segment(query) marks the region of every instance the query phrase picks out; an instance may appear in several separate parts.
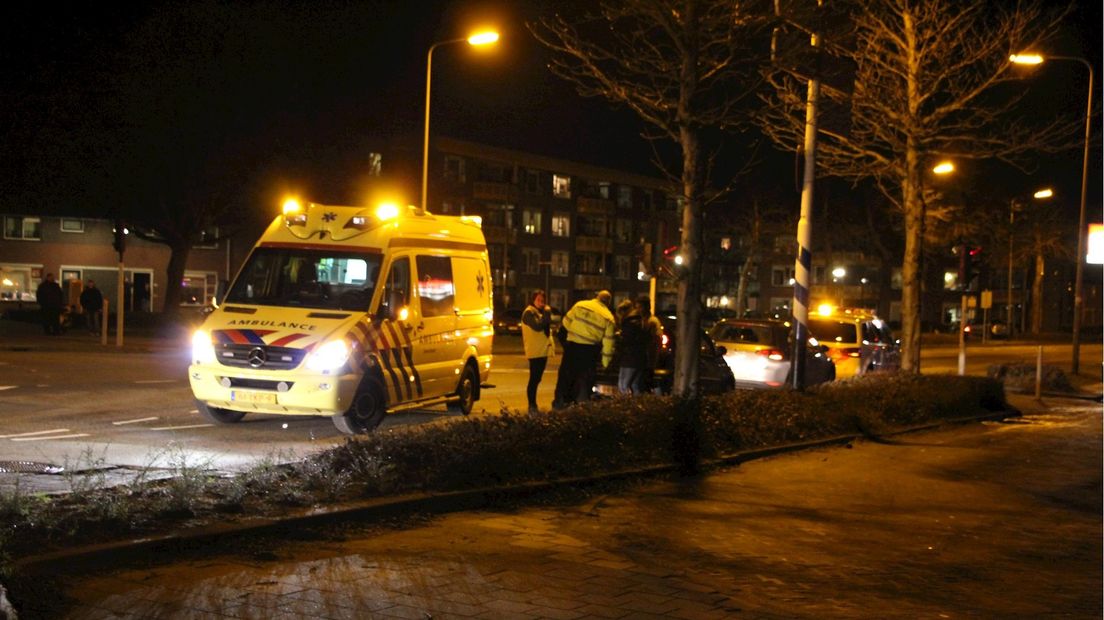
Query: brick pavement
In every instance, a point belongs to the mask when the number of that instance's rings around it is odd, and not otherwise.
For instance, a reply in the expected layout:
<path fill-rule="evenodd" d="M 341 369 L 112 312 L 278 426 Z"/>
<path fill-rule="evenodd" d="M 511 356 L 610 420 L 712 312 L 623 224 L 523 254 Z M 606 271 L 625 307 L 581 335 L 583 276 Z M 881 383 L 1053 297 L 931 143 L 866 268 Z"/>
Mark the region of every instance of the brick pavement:
<path fill-rule="evenodd" d="M 1101 617 L 1100 473 L 1101 431 L 1099 404 L 1073 404 L 1011 424 L 985 423 L 909 436 L 901 440 L 803 452 L 752 462 L 694 480 L 651 482 L 615 495 L 592 497 L 584 502 L 453 514 L 412 521 L 402 528 L 377 526 L 339 530 L 270 546 L 230 548 L 225 553 L 83 577 L 66 582 L 71 618 L 626 618 L 1021 617 L 1055 614 L 1071 617 Z"/>

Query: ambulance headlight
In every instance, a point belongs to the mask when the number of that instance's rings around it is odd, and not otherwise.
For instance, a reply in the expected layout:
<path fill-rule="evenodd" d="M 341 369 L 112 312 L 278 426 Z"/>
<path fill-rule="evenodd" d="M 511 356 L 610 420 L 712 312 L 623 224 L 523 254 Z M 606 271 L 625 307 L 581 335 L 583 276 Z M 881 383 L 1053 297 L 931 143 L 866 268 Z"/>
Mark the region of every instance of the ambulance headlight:
<path fill-rule="evenodd" d="M 335 340 L 326 343 L 310 354 L 307 358 L 306 363 L 306 367 L 310 370 L 318 372 L 324 372 L 337 370 L 345 364 L 348 359 L 349 353 L 349 349 L 346 343 L 342 340 Z"/>
<path fill-rule="evenodd" d="M 209 334 L 203 330 L 199 330 L 194 333 L 192 340 L 192 355 L 193 363 L 199 364 L 206 363 L 212 363 L 216 361 L 216 356 L 214 346 L 211 338 Z"/>

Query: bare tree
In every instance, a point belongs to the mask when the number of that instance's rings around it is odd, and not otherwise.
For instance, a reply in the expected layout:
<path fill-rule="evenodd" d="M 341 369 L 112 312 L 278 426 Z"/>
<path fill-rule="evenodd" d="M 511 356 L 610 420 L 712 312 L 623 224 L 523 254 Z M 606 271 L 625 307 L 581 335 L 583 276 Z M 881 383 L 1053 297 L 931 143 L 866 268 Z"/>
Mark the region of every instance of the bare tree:
<path fill-rule="evenodd" d="M 1026 49 L 1036 49 L 1055 34 L 1064 12 L 1048 12 L 1037 2 L 993 3 L 978 0 L 868 0 L 834 3 L 847 9 L 850 32 L 825 34 L 828 51 L 854 69 L 850 92 L 829 88 L 822 89 L 822 106 L 843 112 L 848 126 L 837 130 L 819 130 L 818 163 L 822 172 L 855 180 L 871 179 L 904 219 L 904 243 L 902 263 L 902 369 L 918 373 L 920 357 L 921 262 L 926 215 L 925 188 L 927 171 L 939 157 L 995 158 L 1021 166 L 1029 155 L 1075 146 L 1072 126 L 1065 118 L 1046 128 L 1032 127 L 1014 117 L 1019 96 L 1008 84 L 1018 77 L 1011 69 L 1009 54 Z M 804 86 L 794 72 L 776 70 L 768 76 L 774 88 L 760 117 L 761 128 L 777 143 L 791 149 L 801 144 L 804 127 Z"/>
<path fill-rule="evenodd" d="M 707 147 L 710 131 L 730 128 L 738 117 L 738 106 L 748 93 L 756 56 L 747 47 L 747 35 L 759 22 L 750 2 L 738 0 L 608 0 L 569 19 L 557 14 L 529 27 L 536 38 L 554 53 L 550 71 L 574 84 L 581 95 L 602 97 L 617 105 L 628 106 L 650 129 L 645 138 L 671 141 L 679 146 L 682 161 L 666 170 L 677 170 L 683 204 L 680 251 L 689 264 L 678 285 L 678 348 L 676 353 L 674 392 L 681 395 L 697 394 L 697 358 L 700 342 L 703 208 L 707 201 L 711 158 Z"/>
<path fill-rule="evenodd" d="M 1034 270 L 1031 294 L 1031 316 L 1030 329 L 1032 334 L 1039 334 L 1042 330 L 1044 307 L 1044 286 L 1047 258 L 1068 258 L 1073 256 L 1072 241 L 1065 233 L 1068 226 L 1053 209 L 1034 209 L 1023 221 L 1023 230 L 1017 234 L 1026 241 L 1013 256 L 1022 260 L 1031 260 L 1034 264 Z"/>

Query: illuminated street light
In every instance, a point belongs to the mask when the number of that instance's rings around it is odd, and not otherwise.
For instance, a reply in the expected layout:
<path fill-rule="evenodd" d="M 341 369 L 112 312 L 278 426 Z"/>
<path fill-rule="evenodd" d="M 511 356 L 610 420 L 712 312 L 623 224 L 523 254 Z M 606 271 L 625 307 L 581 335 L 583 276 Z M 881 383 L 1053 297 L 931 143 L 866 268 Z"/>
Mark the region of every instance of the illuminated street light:
<path fill-rule="evenodd" d="M 1090 136 L 1094 72 L 1091 64 L 1085 58 L 1065 56 L 1051 56 L 1045 57 L 1038 53 L 1012 54 L 1009 60 L 1016 64 L 1037 65 L 1049 60 L 1079 62 L 1088 69 L 1088 93 L 1085 119 L 1084 142 L 1080 204 L 1077 238 L 1073 319 L 1072 350 L 1072 361 L 1071 370 L 1074 375 L 1079 373 L 1080 334 L 1083 306 L 1083 266 L 1085 262 L 1086 212 L 1086 199 Z"/>
<path fill-rule="evenodd" d="M 454 39 L 438 42 L 431 45 L 427 53 L 425 103 L 423 158 L 421 195 L 420 211 L 425 212 L 427 204 L 428 168 L 430 125 L 430 115 L 432 64 L 433 51 L 441 46 L 465 42 L 473 46 L 482 46 L 496 43 L 499 38 L 499 33 L 492 31 L 482 31 L 465 38 Z"/>
<path fill-rule="evenodd" d="M 831 272 L 834 278 L 838 279 L 842 279 L 846 274 L 846 269 L 842 267 L 836 267 Z"/>
<path fill-rule="evenodd" d="M 932 172 L 938 175 L 944 175 L 949 174 L 955 171 L 955 167 L 953 162 L 947 161 L 943 161 L 936 165 L 932 170 Z"/>
<path fill-rule="evenodd" d="M 1032 196 L 1037 199 L 1045 199 L 1053 197 L 1053 189 L 1048 188 L 1037 191 Z"/>

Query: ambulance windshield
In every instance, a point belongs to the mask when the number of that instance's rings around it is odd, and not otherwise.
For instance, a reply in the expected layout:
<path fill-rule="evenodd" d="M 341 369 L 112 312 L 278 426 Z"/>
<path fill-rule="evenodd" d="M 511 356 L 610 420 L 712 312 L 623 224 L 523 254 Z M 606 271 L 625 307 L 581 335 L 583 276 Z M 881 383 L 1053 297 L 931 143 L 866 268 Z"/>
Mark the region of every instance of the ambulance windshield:
<path fill-rule="evenodd" d="M 382 259 L 380 254 L 327 250 L 259 247 L 253 251 L 226 298 L 226 302 L 233 303 L 359 311 L 367 311 L 375 289 Z"/>

